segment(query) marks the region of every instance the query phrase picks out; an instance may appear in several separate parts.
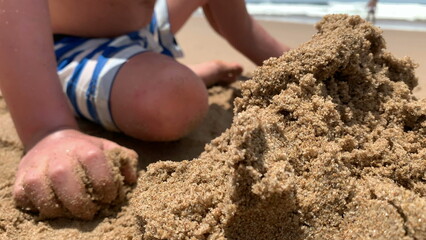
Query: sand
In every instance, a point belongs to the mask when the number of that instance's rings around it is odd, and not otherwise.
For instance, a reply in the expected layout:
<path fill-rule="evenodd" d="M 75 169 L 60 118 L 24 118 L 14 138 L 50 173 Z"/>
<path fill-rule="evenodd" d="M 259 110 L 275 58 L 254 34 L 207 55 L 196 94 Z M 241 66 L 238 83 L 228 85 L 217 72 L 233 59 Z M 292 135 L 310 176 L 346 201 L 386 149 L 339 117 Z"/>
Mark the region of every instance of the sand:
<path fill-rule="evenodd" d="M 151 164 L 141 177 L 132 202 L 144 239 L 218 239 L 327 239 L 332 236 L 337 239 L 426 239 L 426 137 L 426 102 L 416 101 L 410 93 L 417 84 L 413 69 L 415 65 L 409 58 L 397 59 L 383 49 L 385 44 L 380 31 L 356 17 L 330 16 L 317 25 L 318 33 L 312 40 L 278 59 L 271 59 L 255 72 L 253 79 L 242 85 L 242 98 L 236 99 L 235 114 L 231 127 L 206 147 L 206 151 L 197 159 L 180 163 L 162 162 Z"/>
<path fill-rule="evenodd" d="M 280 58 L 270 60 L 254 72 L 252 80 L 226 88 L 216 87 L 209 90 L 211 107 L 205 123 L 188 137 L 178 142 L 158 144 L 138 142 L 117 134 L 107 133 L 87 122 L 80 122 L 86 132 L 112 139 L 137 150 L 141 157 L 139 182 L 129 196 L 130 200 L 90 222 L 61 219 L 37 222 L 37 217 L 14 209 L 10 193 L 14 171 L 23 152 L 3 100 L 0 98 L 0 170 L 0 239 L 262 239 L 426 239 L 426 138 L 426 100 L 418 100 L 410 93 L 417 83 L 414 73 L 414 63 L 408 58 L 396 58 L 386 50 L 381 31 L 358 18 L 349 18 L 341 15 L 327 18 L 317 25 L 318 33 L 308 42 Z M 231 100 L 238 95 L 234 105 Z"/>

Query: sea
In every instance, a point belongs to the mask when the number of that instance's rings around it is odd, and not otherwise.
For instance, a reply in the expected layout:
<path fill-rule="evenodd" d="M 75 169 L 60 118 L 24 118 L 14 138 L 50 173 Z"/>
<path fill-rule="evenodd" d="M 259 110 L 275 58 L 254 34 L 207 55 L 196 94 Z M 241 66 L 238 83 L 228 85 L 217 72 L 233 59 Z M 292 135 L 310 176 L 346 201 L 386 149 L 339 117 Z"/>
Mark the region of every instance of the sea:
<path fill-rule="evenodd" d="M 249 12 L 254 17 L 259 19 L 288 22 L 313 24 L 319 20 L 325 15 L 330 14 L 337 14 L 341 13 L 360 16 L 366 18 L 368 10 L 367 5 L 368 0 L 246 0 L 246 5 Z M 376 9 L 376 25 L 384 29 L 416 31 L 426 31 L 426 0 L 379 0 Z"/>

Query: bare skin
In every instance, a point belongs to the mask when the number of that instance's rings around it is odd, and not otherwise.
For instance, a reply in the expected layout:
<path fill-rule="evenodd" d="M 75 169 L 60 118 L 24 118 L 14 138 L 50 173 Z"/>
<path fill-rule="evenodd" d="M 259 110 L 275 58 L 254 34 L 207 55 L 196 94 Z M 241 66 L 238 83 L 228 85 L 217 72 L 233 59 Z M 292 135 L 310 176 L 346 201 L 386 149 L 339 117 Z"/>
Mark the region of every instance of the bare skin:
<path fill-rule="evenodd" d="M 52 33 L 57 33 L 88 37 L 112 37 L 142 28 L 150 21 L 155 0 L 15 0 L 0 2 L 1 15 L 0 28 L 0 88 L 12 116 L 18 133 L 27 151 L 19 166 L 13 191 L 14 199 L 19 207 L 35 210 L 48 217 L 71 216 L 84 219 L 92 219 L 98 208 L 88 196 L 83 179 L 90 181 L 101 202 L 108 203 L 114 199 L 116 190 L 114 186 L 111 168 L 103 151 L 116 147 L 125 154 L 136 157 L 135 152 L 104 139 L 96 138 L 80 132 L 62 89 L 56 71 L 56 62 L 53 50 Z M 239 64 L 215 61 L 187 67 L 165 56 L 154 53 L 142 53 L 133 57 L 120 69 L 113 86 L 111 96 L 111 109 L 113 117 L 119 128 L 126 134 L 142 140 L 166 141 L 180 138 L 193 129 L 204 117 L 208 108 L 206 86 L 220 82 L 233 82 L 243 70 Z M 202 6 L 212 27 L 232 45 L 255 63 L 260 64 L 267 58 L 279 56 L 288 49 L 270 36 L 247 14 L 243 0 L 168 0 L 170 21 L 173 33 L 178 31 L 197 7 Z M 121 171 L 127 183 L 136 182 L 136 169 L 125 165 Z M 76 173 L 78 169 L 83 169 L 84 178 Z"/>

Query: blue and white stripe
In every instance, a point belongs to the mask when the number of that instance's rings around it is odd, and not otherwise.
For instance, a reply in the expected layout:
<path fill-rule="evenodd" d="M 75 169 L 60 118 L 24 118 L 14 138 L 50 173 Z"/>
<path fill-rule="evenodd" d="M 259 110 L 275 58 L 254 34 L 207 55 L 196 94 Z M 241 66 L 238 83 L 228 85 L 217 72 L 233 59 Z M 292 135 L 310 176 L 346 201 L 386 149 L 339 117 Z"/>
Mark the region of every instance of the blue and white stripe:
<path fill-rule="evenodd" d="M 110 98 L 111 88 L 116 75 L 123 64 L 134 55 L 147 51 L 161 53 L 175 58 L 183 56 L 182 52 L 170 30 L 166 0 L 159 0 L 156 4 L 153 16 L 150 24 L 139 31 L 134 32 L 114 38 L 94 38 L 66 37 L 55 43 L 55 52 L 58 64 L 57 70 L 64 90 L 74 111 L 77 116 L 86 118 L 102 125 L 109 130 L 119 131 L 112 118 L 110 108 Z"/>

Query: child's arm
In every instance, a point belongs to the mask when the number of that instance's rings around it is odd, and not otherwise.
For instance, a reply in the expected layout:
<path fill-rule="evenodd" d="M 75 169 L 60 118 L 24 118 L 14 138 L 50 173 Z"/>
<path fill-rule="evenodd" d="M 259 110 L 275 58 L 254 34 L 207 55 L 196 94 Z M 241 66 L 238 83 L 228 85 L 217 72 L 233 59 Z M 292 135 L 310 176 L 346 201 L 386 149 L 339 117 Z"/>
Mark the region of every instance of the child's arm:
<path fill-rule="evenodd" d="M 56 66 L 53 50 L 53 42 L 47 0 L 15 0 L 14 1 L 0 1 L 0 87 L 15 124 L 18 133 L 25 147 L 28 151 L 20 163 L 15 182 L 14 191 L 14 197 L 18 206 L 40 211 L 42 215 L 49 217 L 62 216 L 67 213 L 77 217 L 88 219 L 92 218 L 97 208 L 88 195 L 83 181 L 83 177 L 91 182 L 94 192 L 99 198 L 100 202 L 110 202 L 115 198 L 118 186 L 114 184 L 111 170 L 102 151 L 119 146 L 108 141 L 82 134 L 77 130 L 77 125 L 63 93 L 56 71 Z M 129 166 L 124 171 L 129 182 L 135 181 L 135 169 Z M 135 155 L 131 150 L 125 150 L 130 154 Z"/>
<path fill-rule="evenodd" d="M 18 133 L 27 149 L 31 148 L 45 135 L 56 130 L 66 128 L 76 128 L 76 123 L 64 97 L 56 71 L 56 66 L 53 51 L 53 43 L 47 1 L 43 0 L 17 0 L 12 1 L 1 1 L 0 7 L 0 85 L 16 126 Z"/>
<path fill-rule="evenodd" d="M 209 22 L 216 31 L 226 39 L 233 46 L 256 64 L 261 65 L 263 61 L 271 57 L 276 57 L 280 56 L 290 48 L 279 42 L 264 30 L 262 26 L 255 21 L 247 12 L 244 0 L 216 0 L 214 1 L 209 1 L 203 8 L 205 14 Z"/>

